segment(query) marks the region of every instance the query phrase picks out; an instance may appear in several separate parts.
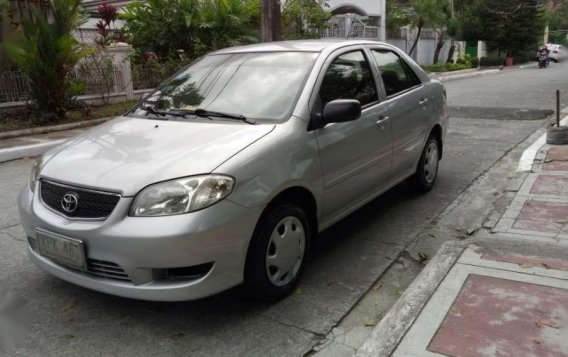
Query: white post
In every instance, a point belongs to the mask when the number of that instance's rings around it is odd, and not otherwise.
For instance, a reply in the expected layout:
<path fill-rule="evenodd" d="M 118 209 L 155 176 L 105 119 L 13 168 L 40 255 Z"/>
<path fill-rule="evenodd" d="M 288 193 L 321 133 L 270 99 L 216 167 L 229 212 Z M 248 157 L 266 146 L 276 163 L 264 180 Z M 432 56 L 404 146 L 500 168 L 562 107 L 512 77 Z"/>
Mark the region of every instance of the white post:
<path fill-rule="evenodd" d="M 380 26 L 379 32 L 380 30 L 379 39 L 381 41 L 386 41 L 386 0 L 380 0 L 380 13 L 381 11 L 380 19 L 380 23 L 379 28 Z"/>
<path fill-rule="evenodd" d="M 126 93 L 127 100 L 135 100 L 134 94 L 130 59 L 130 55 L 132 52 L 132 46 L 121 42 L 120 42 L 109 45 L 106 50 L 113 56 L 113 67 L 119 71 L 123 84 L 124 88 L 120 88 L 116 80 L 115 81 L 115 92 L 120 92 L 125 91 Z"/>
<path fill-rule="evenodd" d="M 487 55 L 487 46 L 485 41 L 478 41 L 478 48 L 477 55 L 479 61 L 482 57 L 486 57 Z"/>

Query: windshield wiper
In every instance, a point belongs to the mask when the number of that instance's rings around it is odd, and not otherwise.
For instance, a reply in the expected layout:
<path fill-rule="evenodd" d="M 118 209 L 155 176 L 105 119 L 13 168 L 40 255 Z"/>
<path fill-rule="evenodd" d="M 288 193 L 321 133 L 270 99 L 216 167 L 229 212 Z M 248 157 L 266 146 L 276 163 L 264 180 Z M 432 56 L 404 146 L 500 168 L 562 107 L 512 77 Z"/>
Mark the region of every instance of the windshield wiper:
<path fill-rule="evenodd" d="M 146 115 L 151 114 L 155 115 L 155 116 L 161 120 L 166 120 L 165 118 L 163 119 L 160 117 L 165 117 L 165 114 L 157 111 L 153 108 L 149 106 L 140 106 L 140 109 L 146 111 Z"/>
<path fill-rule="evenodd" d="M 208 111 L 204 109 L 200 108 L 196 109 L 191 113 L 199 117 L 204 117 L 208 118 L 213 117 L 218 117 L 222 118 L 242 121 L 249 124 L 253 125 L 257 125 L 258 123 L 252 119 L 247 118 L 243 115 L 237 115 L 219 112 L 212 111 Z"/>
<path fill-rule="evenodd" d="M 165 118 L 163 119 L 159 118 L 162 117 L 170 116 L 186 118 L 189 113 L 181 112 L 161 111 L 155 109 L 149 106 L 141 106 L 140 108 L 144 110 L 149 114 L 153 114 L 157 117 L 162 120 L 166 120 Z"/>

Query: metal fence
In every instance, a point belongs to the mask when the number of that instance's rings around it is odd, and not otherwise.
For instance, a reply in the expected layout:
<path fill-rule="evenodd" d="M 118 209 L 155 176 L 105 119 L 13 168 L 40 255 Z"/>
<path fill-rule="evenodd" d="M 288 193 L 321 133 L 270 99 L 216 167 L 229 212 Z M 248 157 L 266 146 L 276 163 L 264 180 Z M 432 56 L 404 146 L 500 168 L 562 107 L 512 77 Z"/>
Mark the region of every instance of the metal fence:
<path fill-rule="evenodd" d="M 71 75 L 72 78 L 79 81 L 84 85 L 84 91 L 80 94 L 89 95 L 106 95 L 117 92 L 122 92 L 126 89 L 126 84 L 123 78 L 123 73 L 117 68 L 113 68 L 110 71 L 103 68 L 99 68 L 79 67 Z"/>
<path fill-rule="evenodd" d="M 156 62 L 141 64 L 132 64 L 132 76 L 133 88 L 134 90 L 149 89 L 155 88 L 161 83 L 182 68 L 187 63 L 179 62 L 175 62 L 162 64 Z"/>
<path fill-rule="evenodd" d="M 156 87 L 166 78 L 172 74 L 167 74 L 163 69 L 158 63 L 152 63 L 148 64 L 138 64 L 132 65 L 132 78 L 133 86 L 134 90 L 145 89 L 151 89 Z"/>
<path fill-rule="evenodd" d="M 124 73 L 120 68 L 114 67 L 109 71 L 108 69 L 84 66 L 77 67 L 69 76 L 71 80 L 79 82 L 83 88 L 81 95 L 94 95 L 107 96 L 113 93 L 120 93 L 124 92 L 130 80 L 132 80 L 134 89 L 152 89 L 156 87 L 165 79 L 174 73 L 165 69 L 157 64 L 155 65 L 131 65 L 132 79 L 124 77 Z M 23 73 L 18 70 L 7 70 L 0 72 L 0 103 L 18 102 L 30 100 L 30 82 Z"/>
<path fill-rule="evenodd" d="M 15 70 L 6 71 L 0 72 L 0 103 L 25 101 L 29 99 L 30 85 L 28 79 L 19 71 Z"/>

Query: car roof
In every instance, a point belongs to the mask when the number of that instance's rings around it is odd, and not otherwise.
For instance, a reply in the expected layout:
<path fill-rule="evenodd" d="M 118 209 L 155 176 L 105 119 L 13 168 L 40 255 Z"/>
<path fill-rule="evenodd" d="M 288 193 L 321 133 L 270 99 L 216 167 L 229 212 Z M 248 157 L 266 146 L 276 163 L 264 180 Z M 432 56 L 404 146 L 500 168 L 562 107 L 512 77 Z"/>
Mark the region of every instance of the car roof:
<path fill-rule="evenodd" d="M 292 51 L 297 52 L 321 52 L 327 49 L 331 50 L 351 45 L 359 45 L 363 44 L 370 45 L 386 45 L 386 44 L 378 41 L 346 39 L 322 39 L 318 40 L 298 40 L 262 43 L 236 47 L 232 47 L 220 50 L 213 53 L 214 54 L 242 53 L 257 52 L 288 52 Z"/>

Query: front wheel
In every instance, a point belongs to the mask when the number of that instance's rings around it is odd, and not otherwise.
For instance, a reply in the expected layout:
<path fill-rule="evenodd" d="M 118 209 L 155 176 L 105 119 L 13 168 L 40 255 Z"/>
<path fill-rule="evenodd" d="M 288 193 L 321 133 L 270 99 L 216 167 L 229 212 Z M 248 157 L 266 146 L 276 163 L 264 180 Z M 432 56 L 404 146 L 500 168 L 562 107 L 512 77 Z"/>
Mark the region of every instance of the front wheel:
<path fill-rule="evenodd" d="M 311 230 L 306 213 L 299 207 L 290 203 L 281 203 L 273 207 L 262 217 L 254 234 L 249 248 L 245 270 L 245 288 L 248 295 L 255 299 L 270 301 L 278 300 L 290 294 L 295 288 L 304 269 L 307 252 L 311 236 Z"/>
<path fill-rule="evenodd" d="M 425 193 L 430 191 L 433 187 L 437 178 L 439 163 L 439 143 L 435 136 L 430 136 L 427 141 L 417 166 L 417 169 L 414 175 L 410 177 L 409 182 L 410 186 L 416 191 L 420 193 Z"/>

